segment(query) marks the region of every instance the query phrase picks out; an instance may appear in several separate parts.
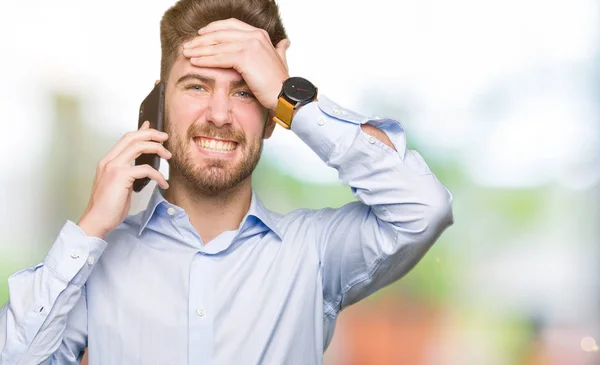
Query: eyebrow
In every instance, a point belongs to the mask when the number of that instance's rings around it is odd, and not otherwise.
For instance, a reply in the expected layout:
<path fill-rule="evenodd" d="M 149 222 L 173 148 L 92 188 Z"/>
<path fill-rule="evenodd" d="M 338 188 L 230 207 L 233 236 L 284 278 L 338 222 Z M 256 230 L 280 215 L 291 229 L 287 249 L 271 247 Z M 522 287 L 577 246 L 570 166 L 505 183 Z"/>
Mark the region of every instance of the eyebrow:
<path fill-rule="evenodd" d="M 197 80 L 201 82 L 205 83 L 211 87 L 214 87 L 215 83 L 216 82 L 214 78 L 198 74 L 194 74 L 190 73 L 183 76 L 177 80 L 176 85 L 178 85 L 183 82 L 190 80 Z M 230 87 L 235 88 L 243 87 L 248 86 L 243 78 L 239 80 L 233 81 L 230 82 Z"/>

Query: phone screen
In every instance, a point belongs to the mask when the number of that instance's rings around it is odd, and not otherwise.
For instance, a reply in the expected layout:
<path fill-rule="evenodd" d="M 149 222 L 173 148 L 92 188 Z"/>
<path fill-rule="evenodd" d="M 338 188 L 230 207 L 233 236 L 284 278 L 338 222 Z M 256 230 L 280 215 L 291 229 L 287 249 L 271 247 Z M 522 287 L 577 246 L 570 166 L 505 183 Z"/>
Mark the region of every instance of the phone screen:
<path fill-rule="evenodd" d="M 150 121 L 150 128 L 152 128 L 163 132 L 164 124 L 164 98 L 165 86 L 163 82 L 159 82 L 141 103 L 139 112 L 138 129 L 140 128 L 145 121 Z M 135 166 L 147 164 L 158 170 L 160 166 L 160 157 L 156 154 L 141 154 L 135 161 Z M 135 179 L 133 186 L 133 190 L 137 192 L 141 191 L 148 183 L 151 179 L 147 178 Z"/>

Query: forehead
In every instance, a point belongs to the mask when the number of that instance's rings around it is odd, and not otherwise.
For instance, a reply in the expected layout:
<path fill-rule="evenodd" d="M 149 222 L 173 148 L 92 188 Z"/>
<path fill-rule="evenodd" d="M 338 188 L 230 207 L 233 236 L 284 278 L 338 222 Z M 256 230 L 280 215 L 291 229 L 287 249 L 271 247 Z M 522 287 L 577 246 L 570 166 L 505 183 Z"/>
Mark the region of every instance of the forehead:
<path fill-rule="evenodd" d="M 169 78 L 169 83 L 175 82 L 184 75 L 191 74 L 197 74 L 215 79 L 217 84 L 229 84 L 233 82 L 242 80 L 242 76 L 235 69 L 229 68 L 213 68 L 199 67 L 192 65 L 189 58 L 185 58 L 180 50 L 178 56 L 170 71 Z"/>

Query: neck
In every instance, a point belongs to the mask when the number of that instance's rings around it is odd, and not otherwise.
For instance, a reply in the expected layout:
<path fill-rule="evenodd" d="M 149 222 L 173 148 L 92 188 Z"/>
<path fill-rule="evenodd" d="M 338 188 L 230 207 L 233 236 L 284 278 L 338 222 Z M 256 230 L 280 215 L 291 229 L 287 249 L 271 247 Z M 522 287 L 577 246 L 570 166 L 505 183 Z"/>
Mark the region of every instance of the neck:
<path fill-rule="evenodd" d="M 172 171 L 170 171 L 169 188 L 166 192 L 165 198 L 168 202 L 184 209 L 188 216 L 192 225 L 200 236 L 204 244 L 206 244 L 223 232 L 238 229 L 243 218 L 247 213 L 250 207 L 252 192 L 250 177 L 237 186 L 229 190 L 216 193 L 211 193 L 200 190 L 196 186 L 192 186 L 183 178 L 175 174 L 171 175 Z"/>

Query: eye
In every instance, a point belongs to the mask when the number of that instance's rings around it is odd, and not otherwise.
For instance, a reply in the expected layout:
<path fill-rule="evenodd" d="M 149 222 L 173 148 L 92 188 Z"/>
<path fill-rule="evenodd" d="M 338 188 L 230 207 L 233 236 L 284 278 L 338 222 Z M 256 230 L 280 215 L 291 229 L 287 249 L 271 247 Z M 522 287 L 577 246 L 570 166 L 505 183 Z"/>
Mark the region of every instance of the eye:
<path fill-rule="evenodd" d="M 235 94 L 236 95 L 241 96 L 243 98 L 252 98 L 255 96 L 249 91 L 247 91 L 243 90 L 245 91 L 240 91 Z"/>
<path fill-rule="evenodd" d="M 196 84 L 191 84 L 193 85 L 189 85 L 185 88 L 188 90 L 199 91 L 204 91 L 207 89 L 204 86 Z"/>

